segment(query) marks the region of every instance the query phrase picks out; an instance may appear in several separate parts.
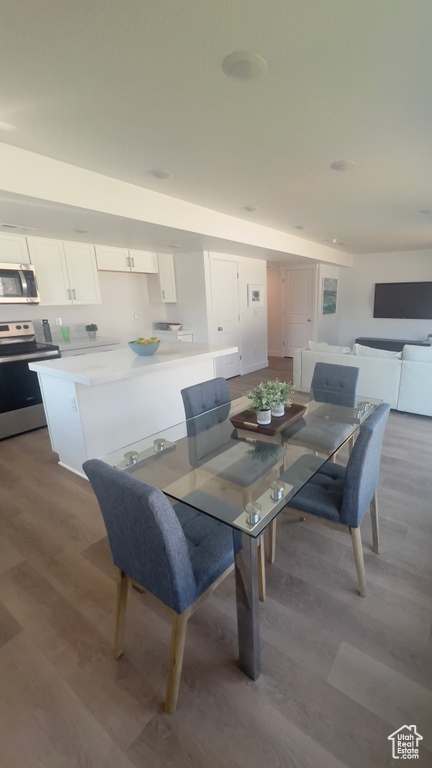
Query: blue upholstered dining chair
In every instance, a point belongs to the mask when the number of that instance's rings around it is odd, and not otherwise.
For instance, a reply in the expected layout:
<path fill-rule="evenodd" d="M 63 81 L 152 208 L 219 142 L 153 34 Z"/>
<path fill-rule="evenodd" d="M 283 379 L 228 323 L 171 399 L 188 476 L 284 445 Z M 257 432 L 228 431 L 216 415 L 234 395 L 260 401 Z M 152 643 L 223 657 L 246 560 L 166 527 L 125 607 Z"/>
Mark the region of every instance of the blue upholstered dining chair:
<path fill-rule="evenodd" d="M 183 656 L 188 619 L 202 602 L 234 568 L 234 556 L 241 548 L 241 535 L 229 527 L 181 503 L 172 506 L 161 491 L 130 475 L 93 458 L 82 464 L 98 500 L 106 528 L 113 561 L 118 570 L 114 655 L 117 659 L 123 652 L 127 599 L 129 582 L 149 592 L 171 611 L 173 618 L 165 708 L 171 714 L 176 708 L 182 668 Z"/>
<path fill-rule="evenodd" d="M 377 498 L 376 494 L 379 476 L 380 458 L 384 433 L 390 407 L 386 402 L 377 407 L 373 414 L 362 425 L 346 467 L 327 462 L 322 466 L 290 501 L 283 510 L 345 532 L 351 535 L 360 595 L 366 597 L 366 583 L 360 526 L 366 511 L 370 505 L 372 527 L 373 551 L 379 553 L 379 534 Z M 279 479 L 289 481 L 289 469 Z M 306 455 L 303 459 L 315 459 Z"/>
<path fill-rule="evenodd" d="M 181 392 L 184 404 L 186 418 L 190 420 L 187 426 L 189 441 L 189 462 L 195 470 L 214 472 L 221 482 L 241 491 L 244 506 L 252 500 L 252 487 L 271 469 L 277 466 L 281 469 L 286 451 L 281 446 L 255 439 L 252 450 L 251 445 L 239 439 L 237 444 L 248 446 L 241 457 L 232 452 L 234 440 L 238 438 L 237 430 L 233 428 L 229 418 L 231 402 L 231 397 L 226 380 L 220 377 L 185 388 Z M 259 539 L 259 595 L 261 600 L 265 600 L 265 574 L 263 537 Z M 223 469 L 217 469 L 219 460 L 225 454 L 227 461 Z"/>
<path fill-rule="evenodd" d="M 318 362 L 315 366 L 311 384 L 311 389 L 314 393 L 315 399 L 320 402 L 325 402 L 354 408 L 359 374 L 359 367 Z"/>
<path fill-rule="evenodd" d="M 311 448 L 318 452 L 332 453 L 339 446 L 343 443 L 345 434 L 349 441 L 349 449 L 352 450 L 354 441 L 349 437 L 351 433 L 351 424 L 342 424 L 339 418 L 332 420 L 331 405 L 353 408 L 356 403 L 357 386 L 359 371 L 358 367 L 321 363 L 316 363 L 312 380 L 311 387 L 315 402 L 325 404 L 322 408 L 318 407 L 308 415 L 307 424 L 303 419 L 295 423 L 282 432 L 282 437 L 292 443 Z M 335 461 L 336 451 L 330 460 Z"/>

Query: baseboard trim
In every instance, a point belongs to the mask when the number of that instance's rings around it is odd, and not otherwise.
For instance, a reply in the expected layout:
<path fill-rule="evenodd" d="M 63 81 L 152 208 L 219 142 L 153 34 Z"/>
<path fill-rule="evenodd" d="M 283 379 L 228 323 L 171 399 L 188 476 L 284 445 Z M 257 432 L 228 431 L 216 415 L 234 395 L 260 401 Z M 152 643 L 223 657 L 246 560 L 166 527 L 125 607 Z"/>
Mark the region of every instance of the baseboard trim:
<path fill-rule="evenodd" d="M 242 365 L 241 370 L 241 375 L 244 375 L 269 366 L 269 362 L 267 358 L 266 360 L 255 363 L 251 365 L 245 366 Z"/>

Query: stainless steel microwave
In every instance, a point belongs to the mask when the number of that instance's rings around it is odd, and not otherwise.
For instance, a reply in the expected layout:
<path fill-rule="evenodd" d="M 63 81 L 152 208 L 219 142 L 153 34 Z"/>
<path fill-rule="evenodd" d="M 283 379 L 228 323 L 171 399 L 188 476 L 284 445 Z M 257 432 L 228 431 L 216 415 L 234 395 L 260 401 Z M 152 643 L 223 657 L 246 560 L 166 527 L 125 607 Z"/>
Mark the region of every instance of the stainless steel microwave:
<path fill-rule="evenodd" d="M 40 300 L 36 282 L 34 267 L 30 264 L 22 264 L 0 263 L 0 304 L 15 304 L 26 303 L 37 304 Z"/>

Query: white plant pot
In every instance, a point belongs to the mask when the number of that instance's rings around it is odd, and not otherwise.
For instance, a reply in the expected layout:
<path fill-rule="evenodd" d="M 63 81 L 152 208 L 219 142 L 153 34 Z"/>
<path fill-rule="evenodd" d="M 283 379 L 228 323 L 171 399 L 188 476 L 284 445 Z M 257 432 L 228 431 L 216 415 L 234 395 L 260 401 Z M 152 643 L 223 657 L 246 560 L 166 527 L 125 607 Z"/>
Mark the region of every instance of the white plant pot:
<path fill-rule="evenodd" d="M 268 410 L 262 411 L 258 410 L 257 413 L 257 423 L 263 425 L 272 423 L 271 422 L 271 411 L 269 408 Z"/>
<path fill-rule="evenodd" d="M 271 415 L 274 417 L 281 417 L 285 415 L 285 404 L 282 404 L 271 410 Z"/>
<path fill-rule="evenodd" d="M 96 339 L 96 331 L 87 331 L 87 332 L 89 339 Z"/>

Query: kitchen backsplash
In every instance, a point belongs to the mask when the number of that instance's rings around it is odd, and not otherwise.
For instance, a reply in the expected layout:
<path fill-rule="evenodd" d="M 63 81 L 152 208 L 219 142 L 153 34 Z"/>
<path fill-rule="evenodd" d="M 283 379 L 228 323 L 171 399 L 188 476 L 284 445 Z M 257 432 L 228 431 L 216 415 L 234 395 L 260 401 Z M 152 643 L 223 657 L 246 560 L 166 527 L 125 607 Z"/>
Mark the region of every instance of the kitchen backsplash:
<path fill-rule="evenodd" d="M 22 304 L 0 305 L 0 322 L 29 319 L 34 323 L 38 339 L 43 341 L 42 326 L 42 318 L 48 319 L 51 329 L 53 340 L 60 335 L 60 330 L 55 324 L 55 318 L 60 316 L 64 325 L 70 327 L 73 337 L 86 335 L 84 325 L 95 322 L 99 328 L 98 333 L 102 336 L 118 338 L 124 343 L 140 335 L 145 336 L 151 334 L 154 322 L 166 322 L 166 304 L 149 304 L 147 284 L 147 276 L 134 274 L 99 272 L 99 276 L 102 304 L 66 306 L 27 306 Z"/>

